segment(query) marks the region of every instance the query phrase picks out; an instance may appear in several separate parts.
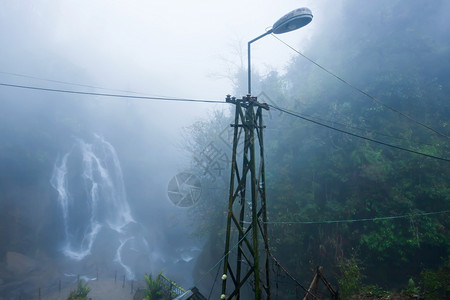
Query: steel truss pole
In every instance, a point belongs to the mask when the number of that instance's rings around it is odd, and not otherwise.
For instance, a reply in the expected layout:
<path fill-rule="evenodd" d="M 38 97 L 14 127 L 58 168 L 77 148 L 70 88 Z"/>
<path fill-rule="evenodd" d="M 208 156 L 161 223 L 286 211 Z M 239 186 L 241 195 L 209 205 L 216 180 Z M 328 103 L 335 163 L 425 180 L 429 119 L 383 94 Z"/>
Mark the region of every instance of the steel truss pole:
<path fill-rule="evenodd" d="M 228 96 L 226 101 L 235 104 L 235 122 L 230 126 L 234 127 L 232 162 L 230 182 L 228 210 L 224 257 L 224 264 L 222 280 L 222 299 L 240 299 L 240 288 L 253 276 L 252 285 L 256 299 L 270 299 L 269 256 L 266 220 L 267 221 L 264 160 L 263 129 L 262 109 L 269 110 L 268 105 L 257 102 L 257 98 L 249 95 L 240 99 Z M 231 244 L 236 245 L 236 260 L 232 261 L 230 257 Z M 242 163 L 238 164 L 237 156 L 242 150 Z M 262 253 L 263 261 L 259 260 Z M 246 208 L 250 210 L 247 214 Z"/>

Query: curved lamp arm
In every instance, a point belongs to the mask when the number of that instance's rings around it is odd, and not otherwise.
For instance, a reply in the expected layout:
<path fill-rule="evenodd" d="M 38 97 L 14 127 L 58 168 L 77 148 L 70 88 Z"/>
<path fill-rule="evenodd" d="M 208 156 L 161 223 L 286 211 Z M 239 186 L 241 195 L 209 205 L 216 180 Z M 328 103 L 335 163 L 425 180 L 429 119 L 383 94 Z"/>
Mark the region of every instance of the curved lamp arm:
<path fill-rule="evenodd" d="M 300 28 L 308 24 L 312 21 L 313 16 L 311 10 L 307 8 L 300 8 L 290 12 L 282 17 L 276 22 L 274 24 L 271 29 L 267 31 L 261 35 L 255 38 L 248 42 L 248 95 L 251 95 L 251 44 L 256 41 L 267 35 L 272 33 L 276 34 L 280 34 L 292 31 Z"/>

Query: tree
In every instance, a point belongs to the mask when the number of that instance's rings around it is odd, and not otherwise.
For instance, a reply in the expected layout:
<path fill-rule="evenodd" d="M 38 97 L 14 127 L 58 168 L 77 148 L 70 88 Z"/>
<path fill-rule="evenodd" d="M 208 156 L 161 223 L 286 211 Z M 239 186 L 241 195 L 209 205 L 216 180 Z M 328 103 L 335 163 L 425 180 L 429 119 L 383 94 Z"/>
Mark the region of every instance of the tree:
<path fill-rule="evenodd" d="M 367 274 L 366 280 L 390 287 L 401 287 L 410 276 L 417 278 L 424 267 L 436 267 L 444 261 L 450 248 L 449 215 L 444 213 L 427 216 L 422 213 L 447 211 L 450 207 L 450 170 L 448 163 L 390 148 L 312 124 L 285 114 L 279 115 L 272 112 L 266 120 L 267 129 L 265 137 L 266 175 L 269 222 L 292 222 L 292 224 L 269 224 L 271 250 L 295 276 L 306 281 L 310 279 L 305 270 L 314 269 L 316 264 L 324 265 L 325 269 L 337 272 L 338 261 L 360 252 L 361 265 Z M 344 1 L 321 12 L 328 22 L 314 33 L 307 55 L 350 83 L 373 96 L 377 101 L 366 96 L 312 65 L 299 56 L 293 59 L 285 74 L 271 73 L 260 81 L 264 93 L 272 103 L 296 111 L 328 125 L 391 144 L 449 159 L 449 140 L 417 124 L 422 123 L 448 135 L 450 108 L 447 97 L 450 87 L 450 73 L 442 62 L 450 60 L 450 30 L 439 26 L 447 18 L 442 11 L 450 6 L 445 0 L 431 3 L 394 1 L 368 2 Z M 414 122 L 395 111 L 400 111 L 418 122 Z M 417 18 L 416 11 L 420 8 L 422 18 Z M 334 224 L 332 220 L 350 220 Z"/>

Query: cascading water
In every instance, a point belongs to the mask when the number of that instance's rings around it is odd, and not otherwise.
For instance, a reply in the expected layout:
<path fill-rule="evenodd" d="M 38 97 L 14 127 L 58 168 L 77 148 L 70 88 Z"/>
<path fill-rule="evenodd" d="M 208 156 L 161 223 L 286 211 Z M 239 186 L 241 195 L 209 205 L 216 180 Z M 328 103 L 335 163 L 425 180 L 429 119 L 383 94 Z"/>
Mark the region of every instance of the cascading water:
<path fill-rule="evenodd" d="M 80 139 L 76 139 L 75 144 L 70 151 L 56 161 L 50 183 L 58 193 L 58 200 L 62 213 L 64 227 L 65 239 L 62 249 L 63 254 L 72 260 L 80 261 L 92 254 L 95 243 L 100 239 L 103 233 L 107 238 L 102 239 L 102 243 L 106 241 L 110 244 L 108 250 L 116 248 L 113 261 L 119 264 L 124 270 L 129 279 L 134 279 L 133 270 L 123 260 L 124 254 L 123 252 L 130 240 L 142 240 L 140 251 L 148 252 L 148 244 L 144 237 L 134 237 L 128 228 L 135 222 L 132 216 L 125 190 L 122 172 L 117 153 L 112 145 L 99 136 L 95 136 L 95 141 L 91 145 Z"/>
<path fill-rule="evenodd" d="M 202 250 L 197 246 L 198 242 L 193 240 L 186 225 L 185 211 L 173 206 L 169 201 L 164 202 L 164 196 L 157 194 L 145 203 L 141 201 L 129 202 L 119 159 L 114 147 L 102 137 L 94 136 L 89 142 L 75 137 L 72 148 L 56 160 L 50 182 L 57 193 L 57 199 L 61 214 L 61 232 L 64 236 L 60 249 L 66 260 L 63 261 L 63 273 L 68 279 L 81 278 L 94 279 L 99 270 L 111 277 L 118 273 L 124 274 L 128 280 L 142 278 L 145 273 L 159 273 L 162 269 L 170 276 L 192 272 L 196 259 Z M 188 286 L 193 283 L 192 278 L 181 275 L 178 280 Z M 134 217 L 132 207 L 139 209 L 149 209 L 144 213 L 138 210 Z M 154 186 L 156 191 L 159 186 Z"/>

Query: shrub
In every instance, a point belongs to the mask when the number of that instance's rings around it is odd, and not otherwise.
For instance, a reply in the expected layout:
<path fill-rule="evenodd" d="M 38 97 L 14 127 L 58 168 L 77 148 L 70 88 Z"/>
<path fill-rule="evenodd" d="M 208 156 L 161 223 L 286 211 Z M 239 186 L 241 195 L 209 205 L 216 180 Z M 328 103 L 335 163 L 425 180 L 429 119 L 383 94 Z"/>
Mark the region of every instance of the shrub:
<path fill-rule="evenodd" d="M 87 297 L 91 289 L 86 285 L 88 285 L 87 283 L 83 284 L 84 283 L 80 280 L 78 280 L 77 289 L 75 290 L 71 290 L 67 300 L 87 300 Z"/>
<path fill-rule="evenodd" d="M 360 263 L 356 257 L 352 256 L 349 260 L 344 258 L 339 261 L 338 266 L 340 272 L 340 276 L 338 280 L 339 285 L 340 295 L 344 298 L 351 296 L 351 295 L 359 293 L 361 289 L 363 276 L 362 273 L 363 268 L 359 266 Z"/>
<path fill-rule="evenodd" d="M 423 296 L 427 299 L 432 299 L 430 300 L 439 299 L 448 299 L 450 295 L 450 285 L 448 284 L 450 281 L 450 258 L 448 258 L 444 265 L 440 267 L 437 271 L 428 270 L 421 272 L 421 278 L 423 285 L 424 291 Z"/>
<path fill-rule="evenodd" d="M 147 286 L 145 292 L 146 290 L 146 296 L 145 300 L 155 300 L 162 299 L 164 295 L 162 290 L 160 277 L 161 273 L 158 275 L 156 279 L 152 279 L 152 275 L 151 273 L 148 275 L 144 275 L 146 282 Z"/>

